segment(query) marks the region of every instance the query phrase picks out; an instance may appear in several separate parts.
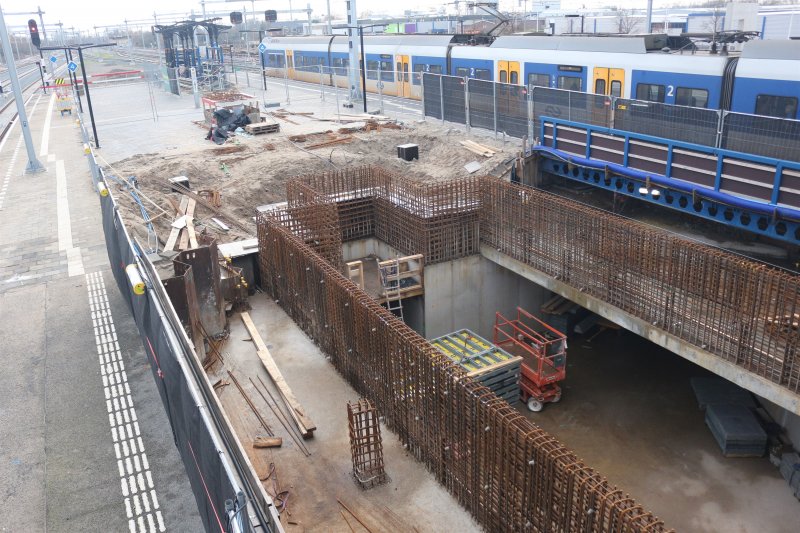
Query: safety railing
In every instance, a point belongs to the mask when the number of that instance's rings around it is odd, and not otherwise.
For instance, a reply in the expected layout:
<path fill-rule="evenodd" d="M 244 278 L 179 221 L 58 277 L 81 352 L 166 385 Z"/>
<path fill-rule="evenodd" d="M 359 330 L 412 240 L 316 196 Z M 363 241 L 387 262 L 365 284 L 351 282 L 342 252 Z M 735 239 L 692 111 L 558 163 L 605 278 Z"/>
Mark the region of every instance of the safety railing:
<path fill-rule="evenodd" d="M 97 162 L 93 151 L 90 147 L 85 153 L 95 189 L 100 193 L 103 229 L 112 272 L 121 293 L 136 323 L 153 376 L 170 422 L 172 432 L 197 504 L 200 518 L 206 531 L 224 531 L 239 533 L 258 531 L 283 532 L 276 509 L 252 468 L 240 443 L 226 421 L 225 416 L 191 342 L 153 265 L 138 242 L 130 237 L 116 200 L 102 169 Z M 143 292 L 135 290 L 128 273 L 129 268 L 141 279 L 145 287 Z M 80 115 L 82 140 L 87 146 L 91 139 Z"/>
<path fill-rule="evenodd" d="M 716 148 L 789 161 L 800 162 L 800 120 L 769 117 L 696 107 L 681 106 L 537 86 L 525 86 L 453 76 L 425 73 L 423 77 L 423 114 L 428 117 L 488 130 L 520 138 L 527 136 L 534 144 L 541 129 L 542 116 Z"/>

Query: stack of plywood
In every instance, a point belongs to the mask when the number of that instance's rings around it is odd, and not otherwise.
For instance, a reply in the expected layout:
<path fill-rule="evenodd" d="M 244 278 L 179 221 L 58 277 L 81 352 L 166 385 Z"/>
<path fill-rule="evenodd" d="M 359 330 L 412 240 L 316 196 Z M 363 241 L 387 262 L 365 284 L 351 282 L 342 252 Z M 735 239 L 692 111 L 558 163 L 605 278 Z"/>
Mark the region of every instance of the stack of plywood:
<path fill-rule="evenodd" d="M 431 344 L 455 363 L 467 371 L 468 375 L 493 391 L 498 396 L 512 404 L 519 401 L 519 383 L 522 358 L 518 356 L 514 356 L 467 329 L 463 329 L 432 340 Z"/>

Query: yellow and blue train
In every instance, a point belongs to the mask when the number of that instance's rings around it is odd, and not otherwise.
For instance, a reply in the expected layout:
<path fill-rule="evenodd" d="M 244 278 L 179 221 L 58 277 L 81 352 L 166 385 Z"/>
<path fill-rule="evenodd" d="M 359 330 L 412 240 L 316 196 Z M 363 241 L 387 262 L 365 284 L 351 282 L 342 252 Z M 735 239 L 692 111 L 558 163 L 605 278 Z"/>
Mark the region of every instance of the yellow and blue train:
<path fill-rule="evenodd" d="M 364 37 L 368 92 L 377 92 L 379 81 L 384 94 L 417 99 L 421 97 L 421 74 L 426 72 L 501 82 L 516 85 L 542 86 L 673 104 L 785 118 L 800 119 L 800 41 L 755 40 L 744 44 L 742 52 L 730 55 L 673 51 L 661 48 L 647 50 L 648 37 L 524 36 L 502 36 L 479 45 L 474 37 L 458 35 L 376 35 Z M 347 36 L 322 36 L 266 38 L 263 60 L 267 68 L 286 69 L 291 79 L 318 82 L 322 71 L 328 84 L 346 87 L 349 62 Z"/>

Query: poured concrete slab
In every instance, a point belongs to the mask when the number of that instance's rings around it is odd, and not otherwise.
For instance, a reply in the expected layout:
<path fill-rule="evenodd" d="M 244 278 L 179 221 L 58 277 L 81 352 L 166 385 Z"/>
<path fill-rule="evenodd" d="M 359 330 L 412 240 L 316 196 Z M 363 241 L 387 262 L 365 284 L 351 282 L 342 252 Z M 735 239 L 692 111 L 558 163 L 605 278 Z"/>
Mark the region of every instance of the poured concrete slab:
<path fill-rule="evenodd" d="M 284 438 L 280 449 L 254 449 L 252 441 L 265 432 L 239 392 L 233 384 L 219 388 L 218 394 L 259 476 L 264 480 L 274 464 L 279 490 L 289 490 L 288 511 L 280 517 L 288 532 L 296 527 L 311 531 L 351 531 L 340 513 L 339 498 L 375 531 L 411 530 L 436 532 L 443 531 L 480 531 L 471 517 L 419 462 L 406 452 L 396 436 L 382 425 L 384 461 L 391 482 L 365 491 L 353 481 L 346 406 L 347 402 L 359 399 L 359 395 L 336 371 L 326 357 L 275 302 L 260 294 L 251 299 L 251 316 L 280 370 L 296 397 L 317 427 L 312 438 L 304 441 L 312 456 L 306 457 L 250 382 L 251 377 L 258 384 L 258 376 L 271 388 L 274 396 L 278 396 L 261 364 L 249 335 L 238 316 L 232 316 L 230 338 L 223 348 L 224 367 L 217 362 L 210 370 L 212 383 L 221 378 L 228 380 L 227 370 L 231 369 L 276 436 Z M 275 495 L 274 476 L 264 481 L 265 490 Z M 356 521 L 348 514 L 348 519 L 356 527 Z"/>

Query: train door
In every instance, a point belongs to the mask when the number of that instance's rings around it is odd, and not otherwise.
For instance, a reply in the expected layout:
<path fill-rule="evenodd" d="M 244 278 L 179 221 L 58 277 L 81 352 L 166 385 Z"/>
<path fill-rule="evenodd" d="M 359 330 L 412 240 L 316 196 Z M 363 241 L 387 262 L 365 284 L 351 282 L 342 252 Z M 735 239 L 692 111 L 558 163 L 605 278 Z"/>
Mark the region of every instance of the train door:
<path fill-rule="evenodd" d="M 294 68 L 293 55 L 293 51 L 289 50 L 286 50 L 286 68 L 288 73 L 288 77 L 294 79 Z"/>
<path fill-rule="evenodd" d="M 410 73 L 410 65 L 409 56 L 405 55 L 396 55 L 396 72 L 395 74 L 397 82 L 397 96 L 404 97 L 410 97 L 411 93 L 409 84 L 410 80 L 409 71 Z"/>
<path fill-rule="evenodd" d="M 602 67 L 595 67 L 593 77 L 593 92 L 596 94 L 609 95 L 615 97 L 622 97 L 624 89 L 625 73 L 624 69 L 618 69 Z"/>
<path fill-rule="evenodd" d="M 504 83 L 515 84 L 520 84 L 521 81 L 520 76 L 520 63 L 515 61 L 498 61 L 498 72 L 497 81 Z"/>

